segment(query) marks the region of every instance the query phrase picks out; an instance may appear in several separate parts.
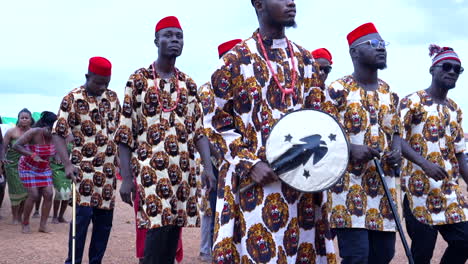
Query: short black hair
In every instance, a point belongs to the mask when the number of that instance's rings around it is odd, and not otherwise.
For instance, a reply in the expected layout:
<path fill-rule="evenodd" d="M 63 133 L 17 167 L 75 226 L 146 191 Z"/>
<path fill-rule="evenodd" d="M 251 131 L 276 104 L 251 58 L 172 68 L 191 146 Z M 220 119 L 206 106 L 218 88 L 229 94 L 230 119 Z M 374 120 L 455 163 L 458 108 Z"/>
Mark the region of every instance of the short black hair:
<path fill-rule="evenodd" d="M 43 111 L 41 114 L 41 116 L 37 123 L 33 126 L 36 127 L 48 127 L 52 128 L 54 124 L 57 119 L 57 115 L 56 114 L 49 111 Z"/>
<path fill-rule="evenodd" d="M 27 108 L 23 108 L 18 114 L 16 125 L 18 125 L 19 124 L 20 116 L 22 113 L 28 113 L 31 119 L 31 125 L 32 127 L 35 123 L 35 120 L 33 119 L 32 114 Z"/>

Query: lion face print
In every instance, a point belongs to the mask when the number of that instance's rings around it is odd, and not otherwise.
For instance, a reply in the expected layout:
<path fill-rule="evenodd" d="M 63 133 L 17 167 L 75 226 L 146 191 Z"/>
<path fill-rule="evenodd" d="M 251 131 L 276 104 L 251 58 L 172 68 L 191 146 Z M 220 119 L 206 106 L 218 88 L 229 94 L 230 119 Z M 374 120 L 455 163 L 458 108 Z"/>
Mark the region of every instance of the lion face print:
<path fill-rule="evenodd" d="M 164 152 L 162 151 L 158 151 L 160 152 L 155 153 L 152 158 L 150 162 L 151 166 L 157 170 L 163 170 L 167 168 L 169 164 L 169 156 Z"/>
<path fill-rule="evenodd" d="M 162 209 L 162 205 L 161 201 L 157 196 L 152 194 L 147 196 L 145 201 L 146 209 L 146 213 L 148 216 L 155 217 L 159 214 L 160 214 Z"/>
<path fill-rule="evenodd" d="M 241 239 L 245 236 L 246 232 L 246 224 L 243 213 L 239 210 L 238 206 L 236 205 L 234 210 L 236 215 L 234 221 L 234 232 L 233 239 L 234 243 L 238 244 L 241 243 Z"/>
<path fill-rule="evenodd" d="M 158 180 L 156 187 L 156 192 L 159 197 L 165 199 L 169 199 L 171 196 L 172 198 L 173 192 L 172 187 L 170 182 L 169 179 L 165 178 L 162 178 Z M 187 197 L 188 199 L 188 194 Z"/>
<path fill-rule="evenodd" d="M 344 115 L 344 124 L 347 131 L 353 134 L 357 134 L 362 131 L 367 127 L 367 116 L 363 109 L 359 103 L 351 103 L 350 105 L 349 103 L 347 110 Z"/>
<path fill-rule="evenodd" d="M 247 236 L 247 250 L 250 256 L 255 262 L 260 263 L 269 263 L 270 260 L 276 256 L 276 245 L 274 240 L 272 236 L 265 227 L 260 224 L 255 224 L 249 228 Z"/>
<path fill-rule="evenodd" d="M 431 215 L 424 206 L 418 206 L 413 209 L 413 214 L 416 219 L 421 223 L 431 225 L 432 223 L 432 219 Z"/>
<path fill-rule="evenodd" d="M 222 264 L 236 264 L 240 263 L 240 257 L 236 247 L 232 240 L 232 238 L 225 238 L 213 248 L 213 263 Z"/>
<path fill-rule="evenodd" d="M 433 142 L 437 142 L 439 139 L 439 129 L 443 129 L 441 125 L 440 126 L 440 121 L 438 116 L 431 116 L 426 119 L 426 123 L 424 125 L 423 132 L 424 138 L 428 141 Z"/>
<path fill-rule="evenodd" d="M 96 192 L 91 196 L 90 204 L 92 207 L 96 207 L 98 208 L 102 206 L 103 200 L 100 194 Z"/>
<path fill-rule="evenodd" d="M 274 193 L 266 197 L 264 205 L 262 209 L 262 217 L 263 221 L 267 228 L 273 232 L 277 232 L 281 228 L 282 228 L 286 225 L 289 218 L 289 213 L 288 206 L 285 202 L 279 193 Z"/>
<path fill-rule="evenodd" d="M 182 179 L 182 172 L 178 166 L 174 164 L 173 164 L 169 166 L 168 171 L 168 175 L 172 185 L 179 185 Z"/>
<path fill-rule="evenodd" d="M 112 185 L 110 184 L 106 184 L 103 188 L 102 192 L 102 196 L 105 201 L 110 201 L 113 196 L 113 189 L 114 189 Z"/>
<path fill-rule="evenodd" d="M 115 174 L 115 165 L 111 163 L 105 163 L 103 167 L 103 171 L 106 177 L 109 178 L 114 178 Z"/>
<path fill-rule="evenodd" d="M 365 223 L 366 228 L 370 230 L 376 230 L 378 231 L 383 230 L 383 218 L 382 216 L 377 209 L 373 208 L 371 208 L 366 212 Z"/>
<path fill-rule="evenodd" d="M 189 170 L 190 162 L 190 157 L 188 152 L 182 151 L 184 152 L 180 152 L 179 160 L 179 164 L 180 168 L 183 172 L 187 172 Z"/>
<path fill-rule="evenodd" d="M 408 185 L 409 192 L 414 196 L 419 197 L 421 197 L 428 194 L 430 187 L 429 179 L 427 177 L 424 173 L 423 171 L 418 170 L 414 172 L 413 173 L 409 180 Z"/>
<path fill-rule="evenodd" d="M 93 182 L 94 186 L 99 187 L 99 188 L 103 187 L 103 186 L 105 182 L 105 177 L 103 173 L 99 172 L 95 172 L 93 176 Z"/>
<path fill-rule="evenodd" d="M 446 210 L 445 213 L 446 222 L 449 224 L 453 224 L 461 222 L 466 221 L 466 217 L 464 213 L 462 208 L 456 203 L 453 203 L 449 205 Z"/>
<path fill-rule="evenodd" d="M 142 185 L 147 188 L 157 183 L 157 175 L 155 171 L 151 168 L 147 166 L 143 166 L 142 171 L 141 169 L 140 180 Z"/>
<path fill-rule="evenodd" d="M 349 172 L 346 172 L 337 182 L 331 189 L 331 191 L 337 194 L 341 193 L 347 189 L 349 185 Z"/>
<path fill-rule="evenodd" d="M 94 186 L 93 182 L 89 179 L 85 179 L 80 183 L 79 190 L 80 194 L 84 196 L 91 196 L 94 191 Z"/>
<path fill-rule="evenodd" d="M 166 153 L 167 153 L 171 156 L 177 156 L 179 153 L 179 148 L 177 138 L 178 137 L 174 135 L 170 135 L 166 137 L 165 142 L 164 144 Z"/>
<path fill-rule="evenodd" d="M 263 188 L 255 185 L 255 186 L 245 191 L 243 195 L 240 198 L 240 204 L 243 211 L 251 212 L 251 211 L 255 209 L 255 207 L 260 205 L 263 201 L 263 197 L 264 193 L 263 192 Z"/>
<path fill-rule="evenodd" d="M 309 230 L 313 228 L 315 224 L 315 211 L 313 195 L 309 193 L 304 193 L 301 198 L 298 204 L 297 211 L 298 209 L 298 218 L 299 226 L 305 230 Z"/>
<path fill-rule="evenodd" d="M 352 185 L 354 186 L 351 186 L 346 198 L 346 205 L 348 209 L 351 213 L 353 215 L 359 216 L 363 216 L 365 211 L 367 207 L 367 197 L 363 190 L 361 186 L 357 185 Z"/>
<path fill-rule="evenodd" d="M 176 194 L 179 201 L 184 202 L 188 199 L 190 192 L 190 188 L 187 182 L 185 181 L 181 183 L 178 188 Z"/>
<path fill-rule="evenodd" d="M 58 135 L 62 136 L 66 136 L 68 133 L 69 126 L 67 122 L 64 118 L 59 118 L 57 122 L 57 124 L 55 128 L 55 131 Z"/>
<path fill-rule="evenodd" d="M 383 195 L 384 191 L 383 186 L 380 179 L 375 167 L 369 167 L 364 174 L 362 181 L 363 188 L 364 190 L 367 194 L 368 195 L 373 198 L 377 197 L 377 195 Z"/>
<path fill-rule="evenodd" d="M 442 194 L 441 190 L 436 188 L 436 189 L 431 190 L 427 197 L 426 203 L 427 209 L 428 207 L 429 212 L 437 214 L 446 209 L 447 205 L 446 204 L 446 199 L 444 195 Z"/>
<path fill-rule="evenodd" d="M 299 247 L 296 259 L 296 263 L 299 264 L 305 264 L 314 263 L 316 258 L 316 253 L 313 244 L 309 243 L 301 243 Z"/>
<path fill-rule="evenodd" d="M 298 223 L 297 218 L 292 218 L 289 224 L 288 225 L 283 238 L 283 244 L 285 248 L 286 254 L 288 256 L 294 256 L 297 252 L 297 250 L 299 245 L 300 231 Z"/>
<path fill-rule="evenodd" d="M 232 219 L 234 219 L 235 215 L 235 204 L 234 197 L 231 191 L 229 186 L 225 186 L 224 197 L 224 202 L 222 212 L 220 217 L 221 225 L 223 225 L 227 223 Z"/>
<path fill-rule="evenodd" d="M 351 216 L 345 206 L 341 205 L 336 205 L 332 210 L 331 216 L 330 219 L 332 226 L 332 227 L 339 228 L 350 228 L 352 223 L 351 220 Z"/>

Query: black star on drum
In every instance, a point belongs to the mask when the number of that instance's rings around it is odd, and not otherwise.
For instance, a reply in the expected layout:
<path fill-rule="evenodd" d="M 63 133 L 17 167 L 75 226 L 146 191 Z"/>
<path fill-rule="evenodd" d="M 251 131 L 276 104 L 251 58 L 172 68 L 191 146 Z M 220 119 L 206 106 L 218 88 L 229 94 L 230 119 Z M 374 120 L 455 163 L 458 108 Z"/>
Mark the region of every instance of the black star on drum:
<path fill-rule="evenodd" d="M 336 134 L 330 134 L 329 137 L 330 141 L 336 141 Z"/>
<path fill-rule="evenodd" d="M 285 136 L 285 142 L 291 142 L 292 138 L 293 137 L 289 134 Z"/>
<path fill-rule="evenodd" d="M 307 179 L 311 176 L 309 171 L 308 170 L 304 170 L 303 176 Z"/>

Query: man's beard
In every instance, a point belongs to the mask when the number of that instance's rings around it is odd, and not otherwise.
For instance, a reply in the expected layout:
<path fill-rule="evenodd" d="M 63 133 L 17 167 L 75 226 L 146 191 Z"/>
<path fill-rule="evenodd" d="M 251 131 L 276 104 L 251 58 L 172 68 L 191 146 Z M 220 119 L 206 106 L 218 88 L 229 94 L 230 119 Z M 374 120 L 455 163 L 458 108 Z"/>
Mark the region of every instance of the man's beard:
<path fill-rule="evenodd" d="M 292 28 L 290 27 L 294 28 L 297 28 L 297 24 L 296 24 L 295 20 L 291 20 L 293 21 L 290 21 L 283 23 L 283 26 L 287 28 Z"/>
<path fill-rule="evenodd" d="M 364 63 L 365 66 L 369 68 L 379 70 L 383 70 L 387 68 L 387 63 L 385 62 L 378 62 L 380 63 L 375 62 L 373 63 Z"/>
<path fill-rule="evenodd" d="M 385 62 L 381 62 L 383 63 L 376 63 L 375 66 L 378 70 L 383 70 L 387 68 L 387 63 Z"/>
<path fill-rule="evenodd" d="M 456 87 L 456 83 L 452 84 L 445 83 L 444 81 L 436 81 L 437 85 L 442 88 L 448 90 L 452 89 Z"/>

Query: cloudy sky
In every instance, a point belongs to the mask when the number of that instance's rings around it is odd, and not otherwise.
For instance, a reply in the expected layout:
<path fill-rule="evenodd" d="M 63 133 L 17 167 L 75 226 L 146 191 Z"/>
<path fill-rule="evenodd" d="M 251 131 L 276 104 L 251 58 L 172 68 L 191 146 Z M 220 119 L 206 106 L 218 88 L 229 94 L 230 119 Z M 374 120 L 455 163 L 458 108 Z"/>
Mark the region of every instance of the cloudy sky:
<path fill-rule="evenodd" d="M 178 15 L 184 30 L 185 45 L 183 53 L 176 63 L 179 68 L 194 78 L 198 84 L 206 83 L 217 64 L 217 45 L 227 40 L 249 37 L 257 27 L 257 19 L 249 0 L 173 0 L 169 1 L 83 0 L 78 1 L 46 0 L 39 1 L 26 0 L 22 1 L 3 1 L 1 7 L 3 12 L 0 18 L 0 32 L 2 39 L 0 46 L 0 116 L 14 116 L 24 107 L 39 112 L 44 110 L 57 111 L 62 97 L 73 88 L 83 84 L 89 57 L 102 56 L 109 58 L 113 64 L 113 74 L 110 86 L 121 96 L 128 76 L 136 69 L 147 66 L 156 59 L 157 51 L 153 43 L 155 23 L 167 15 Z M 428 45 L 432 43 L 453 47 L 458 53 L 462 60 L 468 60 L 468 0 L 446 0 L 442 1 L 428 0 L 334 0 L 328 1 L 296 0 L 298 28 L 287 30 L 288 38 L 310 50 L 321 47 L 327 47 L 333 54 L 334 68 L 329 77 L 330 81 L 352 72 L 352 65 L 349 57 L 346 35 L 360 24 L 371 21 L 375 23 L 383 38 L 391 43 L 388 49 L 388 68 L 380 73 L 380 77 L 389 83 L 394 90 L 403 96 L 417 90 L 426 88 L 430 85 Z M 468 102 L 465 98 L 468 87 L 468 71 L 459 77 L 457 87 L 448 94 L 457 101 L 464 111 L 468 113 Z M 464 127 L 468 132 L 468 119 L 464 120 Z"/>

